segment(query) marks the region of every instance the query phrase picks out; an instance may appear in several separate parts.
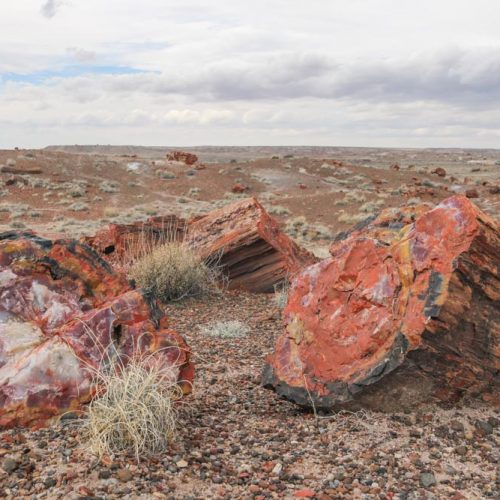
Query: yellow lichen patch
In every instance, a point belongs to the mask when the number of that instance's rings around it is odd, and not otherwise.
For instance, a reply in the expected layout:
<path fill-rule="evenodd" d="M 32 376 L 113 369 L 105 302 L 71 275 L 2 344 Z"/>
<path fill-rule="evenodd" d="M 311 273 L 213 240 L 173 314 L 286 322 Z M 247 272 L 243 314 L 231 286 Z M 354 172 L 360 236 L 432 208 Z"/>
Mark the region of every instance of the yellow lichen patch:
<path fill-rule="evenodd" d="M 288 337 L 294 341 L 296 345 L 300 345 L 304 337 L 304 326 L 301 320 L 296 315 L 291 322 L 287 326 L 286 330 L 288 334 Z"/>

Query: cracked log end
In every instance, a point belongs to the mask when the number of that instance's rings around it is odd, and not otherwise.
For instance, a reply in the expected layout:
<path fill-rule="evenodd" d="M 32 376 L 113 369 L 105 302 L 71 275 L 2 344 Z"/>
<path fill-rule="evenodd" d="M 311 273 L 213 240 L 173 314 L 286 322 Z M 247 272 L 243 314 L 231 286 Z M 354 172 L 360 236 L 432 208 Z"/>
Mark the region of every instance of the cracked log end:
<path fill-rule="evenodd" d="M 464 197 L 456 196 L 448 199 L 433 209 L 419 209 L 413 223 L 383 231 L 383 239 L 374 238 L 381 233 L 381 226 L 368 225 L 355 231 L 331 248 L 332 257 L 306 269 L 294 281 L 284 313 L 285 331 L 277 342 L 275 352 L 268 357 L 263 379 L 264 385 L 273 388 L 281 395 L 302 405 L 323 408 L 366 406 L 384 410 L 402 409 L 426 401 L 454 401 L 466 394 L 473 395 L 492 390 L 500 364 L 499 299 L 499 232 L 495 223 Z"/>
<path fill-rule="evenodd" d="M 317 261 L 312 254 L 301 248 L 290 238 L 280 230 L 277 221 L 270 216 L 255 198 L 247 198 L 214 211 L 191 223 L 185 241 L 193 248 L 200 252 L 203 257 L 218 260 L 222 269 L 227 274 L 230 288 L 239 288 L 254 292 L 272 292 L 275 286 L 284 280 L 295 275 L 305 267 Z"/>

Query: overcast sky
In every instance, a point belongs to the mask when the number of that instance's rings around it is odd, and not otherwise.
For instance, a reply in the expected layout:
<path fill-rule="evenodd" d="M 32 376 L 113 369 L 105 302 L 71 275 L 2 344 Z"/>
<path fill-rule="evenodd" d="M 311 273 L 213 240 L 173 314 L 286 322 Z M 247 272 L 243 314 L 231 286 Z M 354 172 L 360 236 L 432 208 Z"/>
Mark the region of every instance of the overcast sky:
<path fill-rule="evenodd" d="M 445 147 L 500 147 L 500 0 L 199 0 L 1 0 L 0 5 L 0 147 L 40 147 L 50 144 L 225 145 L 303 145 Z"/>

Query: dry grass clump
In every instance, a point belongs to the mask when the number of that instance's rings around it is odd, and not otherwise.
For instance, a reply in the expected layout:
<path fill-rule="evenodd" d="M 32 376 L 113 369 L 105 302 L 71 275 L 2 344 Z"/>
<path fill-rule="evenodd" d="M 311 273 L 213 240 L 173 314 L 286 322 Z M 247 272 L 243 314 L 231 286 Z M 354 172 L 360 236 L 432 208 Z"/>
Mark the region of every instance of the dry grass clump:
<path fill-rule="evenodd" d="M 105 180 L 106 181 L 102 181 L 99 185 L 99 190 L 106 193 L 114 193 L 119 192 L 120 188 L 120 186 L 118 182 Z"/>
<path fill-rule="evenodd" d="M 339 213 L 339 215 L 337 220 L 344 223 L 349 224 L 355 224 L 364 220 L 368 217 L 366 213 L 349 214 L 342 210 Z"/>
<path fill-rule="evenodd" d="M 247 325 L 237 320 L 230 321 L 219 321 L 200 327 L 202 333 L 210 336 L 222 338 L 240 338 L 244 336 L 249 333 L 250 329 Z"/>
<path fill-rule="evenodd" d="M 329 240 L 333 237 L 330 229 L 322 224 L 309 224 L 304 216 L 300 216 L 289 220 L 285 227 L 285 232 L 289 235 L 301 241 L 303 240 L 308 241 Z"/>
<path fill-rule="evenodd" d="M 267 212 L 272 215 L 282 215 L 280 216 L 286 215 L 290 215 L 291 213 L 289 209 L 285 207 L 277 205 L 272 205 L 267 208 Z"/>
<path fill-rule="evenodd" d="M 122 452 L 133 452 L 138 462 L 143 456 L 164 452 L 175 436 L 178 416 L 175 403 L 182 397 L 182 391 L 177 382 L 177 370 L 175 366 L 167 365 L 158 357 L 153 354 L 148 355 L 136 355 L 129 359 L 126 365 L 116 361 L 108 369 L 102 368 L 95 371 L 94 384 L 100 389 L 97 395 L 90 403 L 87 410 L 87 417 L 83 425 L 83 440 L 88 444 L 90 451 L 99 457 L 110 456 Z"/>
<path fill-rule="evenodd" d="M 89 210 L 89 206 L 87 203 L 81 202 L 75 202 L 68 206 L 68 209 L 75 212 L 87 211 Z"/>
<path fill-rule="evenodd" d="M 129 272 L 129 277 L 135 280 L 145 293 L 165 303 L 189 297 L 205 295 L 215 290 L 220 277 L 219 269 L 212 263 L 207 263 L 193 250 L 181 241 L 170 241 L 153 249 L 136 260 L 132 265 Z"/>
<path fill-rule="evenodd" d="M 286 280 L 280 284 L 274 286 L 274 300 L 275 304 L 280 308 L 278 309 L 284 309 L 288 301 L 288 297 L 290 289 L 290 284 L 288 280 Z"/>

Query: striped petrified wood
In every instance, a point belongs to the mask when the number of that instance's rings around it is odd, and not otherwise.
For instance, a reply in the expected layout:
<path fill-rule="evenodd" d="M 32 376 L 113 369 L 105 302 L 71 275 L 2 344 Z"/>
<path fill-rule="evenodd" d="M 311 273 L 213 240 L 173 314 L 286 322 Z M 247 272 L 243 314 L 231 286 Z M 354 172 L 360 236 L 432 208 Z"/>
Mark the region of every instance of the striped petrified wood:
<path fill-rule="evenodd" d="M 255 292 L 271 292 L 275 285 L 292 276 L 316 261 L 314 256 L 297 245 L 294 241 L 281 231 L 276 220 L 272 218 L 255 198 L 247 198 L 214 211 L 190 223 L 185 242 L 206 258 L 217 261 L 227 275 L 230 288 L 240 288 Z"/>

